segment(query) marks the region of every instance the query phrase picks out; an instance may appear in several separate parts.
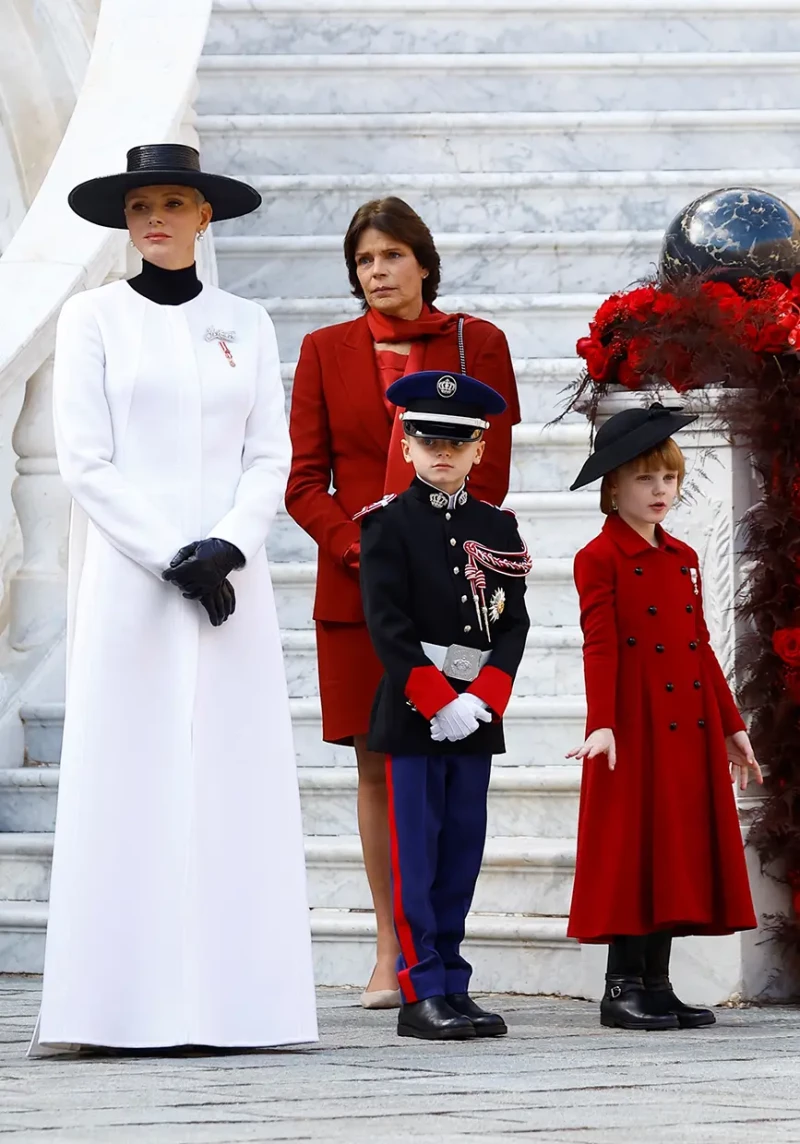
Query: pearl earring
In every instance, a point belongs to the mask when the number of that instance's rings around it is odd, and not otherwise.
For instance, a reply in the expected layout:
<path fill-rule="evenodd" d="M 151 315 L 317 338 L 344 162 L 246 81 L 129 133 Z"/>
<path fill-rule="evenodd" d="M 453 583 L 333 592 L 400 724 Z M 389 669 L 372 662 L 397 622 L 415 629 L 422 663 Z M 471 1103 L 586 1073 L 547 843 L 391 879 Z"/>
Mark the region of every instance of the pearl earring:
<path fill-rule="evenodd" d="M 197 237 L 198 240 L 201 241 L 205 238 L 204 237 L 205 232 L 202 230 L 198 232 Z"/>
<path fill-rule="evenodd" d="M 611 508 L 612 512 L 618 512 L 618 506 L 616 500 L 612 497 Z"/>

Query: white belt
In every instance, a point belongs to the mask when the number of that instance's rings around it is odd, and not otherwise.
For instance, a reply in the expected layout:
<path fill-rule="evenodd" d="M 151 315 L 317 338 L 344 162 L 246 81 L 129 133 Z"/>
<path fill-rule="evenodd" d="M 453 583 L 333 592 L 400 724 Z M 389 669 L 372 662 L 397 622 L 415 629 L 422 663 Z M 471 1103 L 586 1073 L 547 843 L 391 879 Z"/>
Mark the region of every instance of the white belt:
<path fill-rule="evenodd" d="M 481 651 L 477 649 L 455 644 L 448 647 L 426 643 L 422 643 L 422 650 L 435 666 L 450 678 L 470 682 L 474 680 L 483 666 L 487 663 L 491 655 L 491 650 Z"/>

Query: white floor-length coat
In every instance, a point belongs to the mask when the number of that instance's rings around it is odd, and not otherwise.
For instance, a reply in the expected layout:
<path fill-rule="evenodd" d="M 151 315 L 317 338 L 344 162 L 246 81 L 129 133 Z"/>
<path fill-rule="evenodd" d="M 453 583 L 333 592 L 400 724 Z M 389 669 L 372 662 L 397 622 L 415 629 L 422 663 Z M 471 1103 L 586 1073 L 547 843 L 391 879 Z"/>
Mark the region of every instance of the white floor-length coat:
<path fill-rule="evenodd" d="M 290 458 L 277 346 L 271 321 L 258 305 L 209 286 L 182 306 L 160 306 L 118 282 L 69 299 L 59 319 L 55 359 L 54 408 L 59 467 L 73 498 L 66 710 L 42 1006 L 33 1051 L 66 1044 L 142 1047 L 182 1045 L 263 1046 L 314 1041 L 317 1033 L 299 796 L 280 636 L 264 542 L 283 494 Z M 212 627 L 203 608 L 160 577 L 180 546 L 206 535 L 228 539 L 243 551 L 247 565 L 230 576 L 237 598 L 237 611 L 221 628 Z"/>

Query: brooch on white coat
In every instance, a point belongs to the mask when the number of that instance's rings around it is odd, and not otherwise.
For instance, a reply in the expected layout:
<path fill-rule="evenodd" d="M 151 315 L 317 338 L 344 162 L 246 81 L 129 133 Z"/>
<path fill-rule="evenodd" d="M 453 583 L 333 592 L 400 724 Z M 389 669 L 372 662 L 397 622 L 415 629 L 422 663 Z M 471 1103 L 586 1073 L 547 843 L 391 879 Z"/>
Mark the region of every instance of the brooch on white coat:
<path fill-rule="evenodd" d="M 696 568 L 692 567 L 690 570 L 690 576 L 693 587 L 694 594 L 699 596 L 699 574 Z"/>
<path fill-rule="evenodd" d="M 229 364 L 233 368 L 237 367 L 234 359 L 228 343 L 235 341 L 236 337 L 235 331 L 226 331 L 209 327 L 206 332 L 205 339 L 208 342 L 217 341 L 221 348 Z"/>

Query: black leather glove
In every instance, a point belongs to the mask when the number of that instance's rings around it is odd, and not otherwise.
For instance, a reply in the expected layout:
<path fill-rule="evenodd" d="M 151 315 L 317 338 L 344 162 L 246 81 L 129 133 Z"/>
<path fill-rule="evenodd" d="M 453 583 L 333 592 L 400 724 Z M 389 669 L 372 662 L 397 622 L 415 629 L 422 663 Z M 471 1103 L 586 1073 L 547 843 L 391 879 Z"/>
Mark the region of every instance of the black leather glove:
<path fill-rule="evenodd" d="M 211 624 L 216 627 L 220 626 L 235 612 L 236 602 L 234 590 L 227 578 L 214 592 L 200 597 L 199 601 L 208 614 Z"/>
<path fill-rule="evenodd" d="M 245 565 L 245 557 L 236 546 L 222 539 L 208 538 L 188 545 L 180 549 L 162 575 L 163 580 L 177 584 L 187 599 L 199 599 L 217 590 L 230 572 Z"/>

